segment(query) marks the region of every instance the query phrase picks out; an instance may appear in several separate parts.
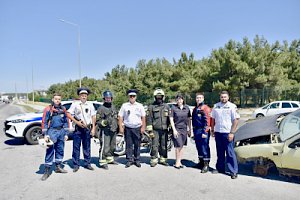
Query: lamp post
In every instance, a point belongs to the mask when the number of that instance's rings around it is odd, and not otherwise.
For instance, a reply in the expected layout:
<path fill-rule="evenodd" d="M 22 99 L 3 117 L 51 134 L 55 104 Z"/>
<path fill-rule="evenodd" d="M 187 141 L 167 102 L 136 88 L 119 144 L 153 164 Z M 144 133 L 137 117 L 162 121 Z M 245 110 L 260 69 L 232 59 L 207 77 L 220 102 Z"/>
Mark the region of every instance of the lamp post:
<path fill-rule="evenodd" d="M 81 71 L 80 56 L 80 27 L 79 25 L 69 21 L 67 21 L 63 19 L 59 19 L 60 21 L 76 27 L 77 27 L 78 35 L 78 61 L 79 77 L 79 85 L 81 88 Z"/>

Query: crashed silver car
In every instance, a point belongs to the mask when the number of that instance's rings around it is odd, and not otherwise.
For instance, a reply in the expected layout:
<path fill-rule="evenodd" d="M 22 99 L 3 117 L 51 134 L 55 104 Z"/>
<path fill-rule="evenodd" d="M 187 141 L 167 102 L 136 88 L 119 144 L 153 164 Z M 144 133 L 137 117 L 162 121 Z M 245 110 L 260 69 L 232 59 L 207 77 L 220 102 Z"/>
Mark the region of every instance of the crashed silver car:
<path fill-rule="evenodd" d="M 288 176 L 300 176 L 300 109 L 285 116 L 282 114 L 255 120 L 247 123 L 238 129 L 235 136 L 235 150 L 239 163 L 244 163 L 248 161 L 254 162 L 253 171 L 262 176 L 266 176 L 270 167 L 276 166 L 280 174 Z"/>

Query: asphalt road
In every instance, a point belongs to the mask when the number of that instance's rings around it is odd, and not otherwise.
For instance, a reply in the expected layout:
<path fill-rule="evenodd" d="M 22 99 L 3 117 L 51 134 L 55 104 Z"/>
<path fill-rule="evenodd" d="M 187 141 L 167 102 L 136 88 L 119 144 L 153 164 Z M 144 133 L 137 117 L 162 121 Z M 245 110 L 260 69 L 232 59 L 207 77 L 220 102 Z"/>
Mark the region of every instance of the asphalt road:
<path fill-rule="evenodd" d="M 253 174 L 250 165 L 246 165 L 240 166 L 239 178 L 233 181 L 229 176 L 222 174 L 210 174 L 212 173 L 201 174 L 198 170 L 191 167 L 197 160 L 197 156 L 195 146 L 189 142 L 188 146 L 184 148 L 184 162 L 185 168 L 178 170 L 172 167 L 175 158 L 174 151 L 169 152 L 169 159 L 170 167 L 161 166 L 159 165 L 152 169 L 149 165 L 150 158 L 148 153 L 142 153 L 142 167 L 138 168 L 133 166 L 125 170 L 124 165 L 126 161 L 124 157 L 117 158 L 119 165 L 110 166 L 108 171 L 98 168 L 98 145 L 92 142 L 92 166 L 96 169 L 92 171 L 81 168 L 77 173 L 73 173 L 71 167 L 71 161 L 72 141 L 66 141 L 64 164 L 69 173 L 65 174 L 52 174 L 47 181 L 40 181 L 43 171 L 43 166 L 45 150 L 38 146 L 25 145 L 22 139 L 13 139 L 6 137 L 3 131 L 3 123 L 6 118 L 13 114 L 24 112 L 21 108 L 11 104 L 6 104 L 0 103 L 0 128 L 1 132 L 0 137 L 0 175 L 1 179 L 0 184 L 0 200 L 13 199 L 57 199 L 61 200 L 66 199 L 155 199 L 221 199 L 230 200 L 234 199 L 261 200 L 290 199 L 288 200 L 299 199 L 300 189 L 300 184 L 297 179 L 290 180 L 286 178 L 278 176 L 276 170 L 272 170 L 268 176 L 263 178 Z M 216 161 L 215 144 L 213 137 L 210 142 L 212 154 L 211 166 L 214 167 Z"/>

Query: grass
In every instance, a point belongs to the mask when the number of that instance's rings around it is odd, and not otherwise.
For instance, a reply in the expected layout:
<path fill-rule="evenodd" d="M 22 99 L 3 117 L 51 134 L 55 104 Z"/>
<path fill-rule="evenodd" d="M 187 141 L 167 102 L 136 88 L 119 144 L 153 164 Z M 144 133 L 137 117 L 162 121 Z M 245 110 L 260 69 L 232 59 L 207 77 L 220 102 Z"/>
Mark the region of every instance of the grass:
<path fill-rule="evenodd" d="M 25 110 L 27 112 L 37 112 L 38 110 L 31 107 L 31 106 L 20 104 L 18 104 L 18 106 L 22 106 Z"/>

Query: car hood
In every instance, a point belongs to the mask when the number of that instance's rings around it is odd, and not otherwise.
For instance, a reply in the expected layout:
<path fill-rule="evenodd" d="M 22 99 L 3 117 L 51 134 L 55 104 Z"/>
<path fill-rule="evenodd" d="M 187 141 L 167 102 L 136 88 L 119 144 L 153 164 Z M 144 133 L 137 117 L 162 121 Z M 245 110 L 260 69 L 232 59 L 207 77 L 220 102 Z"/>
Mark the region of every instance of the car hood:
<path fill-rule="evenodd" d="M 11 116 L 5 120 L 8 121 L 9 121 L 21 119 L 25 121 L 36 120 L 41 120 L 42 118 L 43 113 L 41 112 L 34 112 L 30 113 L 24 113 Z"/>
<path fill-rule="evenodd" d="M 261 136 L 268 135 L 272 133 L 279 133 L 279 129 L 277 124 L 277 120 L 280 115 L 275 115 L 273 116 L 260 118 L 249 122 L 245 124 L 238 129 L 235 134 L 235 141 L 239 141 L 255 137 Z"/>

